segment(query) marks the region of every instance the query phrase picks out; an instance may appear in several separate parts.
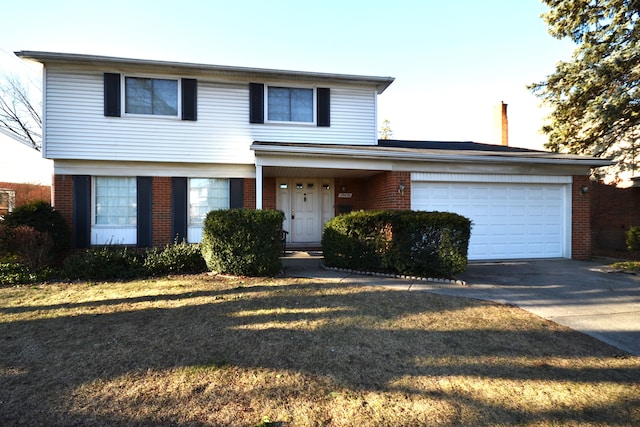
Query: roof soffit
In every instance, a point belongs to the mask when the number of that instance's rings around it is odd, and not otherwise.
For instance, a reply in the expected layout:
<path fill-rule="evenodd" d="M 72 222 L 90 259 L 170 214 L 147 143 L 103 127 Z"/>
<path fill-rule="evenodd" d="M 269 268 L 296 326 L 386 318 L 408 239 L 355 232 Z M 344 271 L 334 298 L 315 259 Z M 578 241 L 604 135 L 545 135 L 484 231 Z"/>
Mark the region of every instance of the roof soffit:
<path fill-rule="evenodd" d="M 93 68 L 124 68 L 128 70 L 149 71 L 172 74 L 177 74 L 193 76 L 200 75 L 208 77 L 217 77 L 232 80 L 262 80 L 297 81 L 342 84 L 373 87 L 381 94 L 395 79 L 391 77 L 384 77 L 340 74 L 256 68 L 214 65 L 166 61 L 113 57 L 77 54 L 33 51 L 17 51 L 16 55 L 23 59 L 39 62 L 43 64 L 72 65 Z"/>

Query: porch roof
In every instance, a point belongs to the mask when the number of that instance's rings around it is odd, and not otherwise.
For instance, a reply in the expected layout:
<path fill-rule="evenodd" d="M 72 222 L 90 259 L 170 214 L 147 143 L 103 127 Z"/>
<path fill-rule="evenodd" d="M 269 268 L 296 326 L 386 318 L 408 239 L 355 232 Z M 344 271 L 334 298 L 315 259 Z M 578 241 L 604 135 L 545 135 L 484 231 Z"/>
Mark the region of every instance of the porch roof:
<path fill-rule="evenodd" d="M 470 142 L 410 141 L 386 140 L 380 140 L 378 145 L 361 145 L 271 142 L 255 141 L 250 148 L 256 153 L 256 157 L 267 156 L 286 156 L 361 160 L 431 162 L 484 163 L 515 164 L 528 164 L 589 167 L 593 168 L 612 165 L 612 160 L 579 155 L 558 153 Z"/>

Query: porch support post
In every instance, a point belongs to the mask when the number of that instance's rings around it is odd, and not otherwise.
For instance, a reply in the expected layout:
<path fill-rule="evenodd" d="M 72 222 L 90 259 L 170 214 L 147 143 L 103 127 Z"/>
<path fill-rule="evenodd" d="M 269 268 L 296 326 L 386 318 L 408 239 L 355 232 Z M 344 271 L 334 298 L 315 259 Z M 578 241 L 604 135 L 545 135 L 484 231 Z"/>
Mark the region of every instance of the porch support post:
<path fill-rule="evenodd" d="M 263 172 L 262 165 L 257 164 L 256 167 L 256 209 L 261 210 L 263 205 Z"/>

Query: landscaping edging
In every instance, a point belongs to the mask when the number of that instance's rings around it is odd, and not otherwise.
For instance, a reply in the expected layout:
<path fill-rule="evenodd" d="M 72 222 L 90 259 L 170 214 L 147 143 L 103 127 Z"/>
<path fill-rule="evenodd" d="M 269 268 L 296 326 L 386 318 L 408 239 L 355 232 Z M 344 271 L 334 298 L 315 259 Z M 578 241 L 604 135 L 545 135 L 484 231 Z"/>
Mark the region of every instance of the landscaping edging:
<path fill-rule="evenodd" d="M 467 286 L 465 281 L 458 279 L 448 279 L 425 277 L 406 275 L 389 273 L 373 272 L 362 271 L 342 268 L 334 267 L 329 267 L 323 264 L 320 266 L 326 270 L 368 276 L 388 278 L 405 279 L 417 281 L 424 281 L 429 283 L 446 284 L 454 284 L 462 286 Z"/>

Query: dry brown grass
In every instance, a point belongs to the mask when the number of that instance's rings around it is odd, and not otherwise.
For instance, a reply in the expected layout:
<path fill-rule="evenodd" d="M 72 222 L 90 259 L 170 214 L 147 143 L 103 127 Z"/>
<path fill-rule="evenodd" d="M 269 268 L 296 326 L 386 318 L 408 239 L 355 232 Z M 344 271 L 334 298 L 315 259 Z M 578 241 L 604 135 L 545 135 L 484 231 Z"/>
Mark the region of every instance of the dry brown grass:
<path fill-rule="evenodd" d="M 206 275 L 124 283 L 86 284 L 58 284 L 0 289 L 0 425 L 171 425 L 254 426 L 268 419 L 274 425 L 298 426 L 535 425 L 640 425 L 640 358 L 627 356 L 598 341 L 512 307 L 466 299 L 305 279 L 248 279 L 213 277 Z"/>

